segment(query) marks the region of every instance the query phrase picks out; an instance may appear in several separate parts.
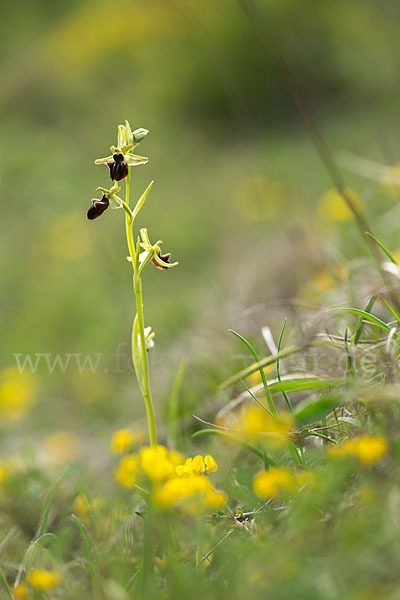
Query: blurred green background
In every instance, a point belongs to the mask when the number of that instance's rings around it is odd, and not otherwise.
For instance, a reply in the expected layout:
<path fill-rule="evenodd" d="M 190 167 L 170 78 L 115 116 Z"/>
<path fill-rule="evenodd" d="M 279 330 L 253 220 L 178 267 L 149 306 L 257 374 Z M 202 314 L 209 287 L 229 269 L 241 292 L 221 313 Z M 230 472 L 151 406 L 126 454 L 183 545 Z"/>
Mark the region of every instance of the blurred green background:
<path fill-rule="evenodd" d="M 133 193 L 137 199 L 152 178 L 156 182 L 138 222 L 179 261 L 179 268 L 164 272 L 149 268 L 144 280 L 145 320 L 156 332 L 156 346 L 151 355 L 151 379 L 159 412 L 164 410 L 180 361 L 188 361 L 181 399 L 183 411 L 201 410 L 223 378 L 241 361 L 227 327 L 250 334 L 263 352 L 259 327 L 270 324 L 276 336 L 284 316 L 296 316 L 289 299 L 298 297 L 318 306 L 319 296 L 342 276 L 339 266 L 363 253 L 363 243 L 337 198 L 322 196 L 333 186 L 282 84 L 281 79 L 239 5 L 235 0 L 145 0 L 122 0 L 115 4 L 100 0 L 59 2 L 22 0 L 3 4 L 0 24 L 2 137 L 0 166 L 2 209 L 0 246 L 1 326 L 0 414 L 2 439 L 8 448 L 45 437 L 52 430 L 73 430 L 88 440 L 107 435 L 115 427 L 145 415 L 130 363 L 129 344 L 133 300 L 122 212 L 109 210 L 99 221 L 87 222 L 86 213 L 97 186 L 109 186 L 108 169 L 94 165 L 94 159 L 109 154 L 109 146 L 116 143 L 116 126 L 127 118 L 133 128 L 146 127 L 151 133 L 138 150 L 151 160 L 133 171 Z M 399 4 L 393 0 L 317 0 L 263 0 L 256 3 L 273 39 L 286 60 L 303 95 L 336 157 L 343 149 L 391 166 L 400 162 L 399 127 Z M 378 236 L 384 231 L 385 243 L 395 251 L 400 244 L 397 228 L 397 190 L 347 172 L 346 179 L 359 198 Z M 15 353 L 66 358 L 66 354 L 101 355 L 98 367 L 79 369 L 73 357 L 64 372 L 57 365 L 52 374 L 42 358 L 35 374 L 16 370 Z M 116 352 L 124 354 L 116 366 Z"/>

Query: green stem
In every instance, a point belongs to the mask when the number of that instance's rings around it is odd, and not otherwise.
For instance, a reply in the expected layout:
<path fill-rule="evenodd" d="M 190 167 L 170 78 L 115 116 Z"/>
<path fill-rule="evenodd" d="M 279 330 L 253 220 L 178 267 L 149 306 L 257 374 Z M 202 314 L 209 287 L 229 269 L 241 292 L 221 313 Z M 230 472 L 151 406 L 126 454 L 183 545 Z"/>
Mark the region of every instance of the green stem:
<path fill-rule="evenodd" d="M 135 369 L 138 379 L 139 386 L 145 402 L 146 407 L 150 445 L 157 445 L 157 439 L 154 413 L 149 380 L 149 373 L 146 347 L 145 342 L 143 305 L 142 294 L 142 287 L 140 273 L 137 267 L 136 254 L 135 246 L 133 236 L 133 218 L 126 210 L 125 218 L 126 237 L 133 269 L 134 272 L 133 281 L 137 312 L 138 326 L 141 348 L 142 368 L 142 378 L 139 377 Z M 130 183 L 130 167 L 126 181 L 126 197 L 125 201 L 128 208 L 129 206 Z M 133 323 L 132 336 L 134 340 L 134 325 Z"/>
<path fill-rule="evenodd" d="M 141 387 L 142 394 L 144 398 L 146 407 L 150 442 L 151 445 L 157 445 L 157 438 L 154 413 L 152 400 L 149 381 L 149 372 L 144 330 L 144 320 L 142 294 L 142 290 L 141 277 L 136 272 L 134 275 L 134 287 L 136 302 L 139 334 L 140 340 L 140 344 L 142 355 L 143 381 Z"/>
<path fill-rule="evenodd" d="M 126 212 L 125 214 L 125 218 L 126 234 L 128 246 L 133 268 L 135 268 L 135 258 L 136 260 L 135 251 L 135 246 L 133 238 L 133 221 L 131 216 Z M 129 167 L 127 176 L 126 181 L 126 204 L 129 208 L 130 181 L 130 167 Z"/>

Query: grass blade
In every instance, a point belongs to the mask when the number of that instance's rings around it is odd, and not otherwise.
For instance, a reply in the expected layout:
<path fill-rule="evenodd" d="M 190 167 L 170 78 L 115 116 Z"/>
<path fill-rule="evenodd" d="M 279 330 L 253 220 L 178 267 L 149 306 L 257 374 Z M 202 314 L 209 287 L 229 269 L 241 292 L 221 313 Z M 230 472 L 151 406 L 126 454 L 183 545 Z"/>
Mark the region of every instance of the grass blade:
<path fill-rule="evenodd" d="M 328 309 L 328 312 L 338 311 L 351 313 L 362 317 L 364 321 L 367 321 L 372 324 L 378 327 L 387 333 L 390 333 L 391 327 L 385 323 L 380 319 L 369 313 L 360 309 L 352 308 L 345 308 L 339 307 L 337 308 Z"/>
<path fill-rule="evenodd" d="M 279 354 L 284 333 L 286 326 L 287 320 L 285 317 L 284 321 L 280 334 L 280 335 L 277 348 L 277 354 Z M 288 408 L 291 413 L 293 413 L 293 407 L 289 398 L 286 392 L 283 388 L 282 393 Z M 276 362 L 277 377 L 279 382 L 281 383 L 280 364 L 280 359 L 278 358 Z"/>
<path fill-rule="evenodd" d="M 260 374 L 263 384 L 267 400 L 271 411 L 274 416 L 277 416 L 277 414 L 273 400 L 269 390 L 268 385 L 263 367 L 259 369 Z M 232 333 L 242 341 L 250 351 L 256 361 L 259 362 L 260 360 L 259 356 L 252 344 L 237 332 L 233 330 L 228 330 Z"/>
<path fill-rule="evenodd" d="M 357 345 L 361 337 L 364 327 L 365 323 L 363 317 L 360 317 L 353 339 L 353 345 Z M 377 296 L 372 296 L 367 304 L 366 309 L 365 307 L 365 312 L 370 313 L 375 302 L 377 298 Z"/>
<path fill-rule="evenodd" d="M 221 384 L 220 383 L 219 389 L 222 390 L 240 381 L 240 379 L 244 379 L 253 373 L 265 367 L 275 363 L 279 358 L 285 358 L 289 356 L 302 350 L 304 348 L 300 346 L 293 346 L 283 350 L 277 354 L 264 358 L 257 362 L 252 364 L 226 380 Z"/>
<path fill-rule="evenodd" d="M 381 249 L 386 255 L 392 263 L 398 265 L 397 261 L 395 259 L 391 253 L 389 251 L 375 236 L 368 232 L 366 232 L 366 235 L 374 241 Z"/>

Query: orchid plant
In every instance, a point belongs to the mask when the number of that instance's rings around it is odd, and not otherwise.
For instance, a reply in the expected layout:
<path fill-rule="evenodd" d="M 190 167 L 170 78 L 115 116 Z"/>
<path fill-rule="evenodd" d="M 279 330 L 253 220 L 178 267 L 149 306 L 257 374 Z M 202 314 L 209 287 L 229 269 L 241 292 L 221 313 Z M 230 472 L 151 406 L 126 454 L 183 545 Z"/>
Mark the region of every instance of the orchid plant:
<path fill-rule="evenodd" d="M 177 265 L 177 262 L 171 263 L 171 253 L 161 253 L 161 239 L 152 245 L 146 228 L 140 229 L 140 233 L 135 240 L 133 228 L 136 217 L 143 206 L 154 182 L 152 181 L 132 209 L 130 203 L 130 185 L 131 167 L 148 163 L 148 158 L 137 155 L 133 153 L 134 148 L 149 134 L 148 130 L 142 128 L 132 131 L 128 122 L 123 125 L 119 125 L 117 146 L 110 146 L 111 155 L 106 157 L 95 160 L 95 164 L 104 164 L 108 166 L 112 185 L 109 189 L 100 187 L 96 190 L 102 193 L 102 199 L 92 199 L 92 204 L 88 211 L 87 216 L 90 221 L 99 217 L 110 207 L 116 209 L 123 209 L 125 216 L 125 230 L 129 254 L 128 259 L 131 263 L 133 270 L 133 289 L 135 298 L 136 310 L 132 328 L 132 360 L 138 382 L 146 407 L 150 445 L 157 445 L 157 437 L 153 405 L 150 387 L 147 351 L 154 345 L 154 333 L 150 327 L 145 327 L 142 291 L 142 275 L 146 266 L 151 263 L 156 267 L 162 270 L 166 270 Z M 121 187 L 118 183 L 125 180 L 125 198 L 120 198 Z"/>

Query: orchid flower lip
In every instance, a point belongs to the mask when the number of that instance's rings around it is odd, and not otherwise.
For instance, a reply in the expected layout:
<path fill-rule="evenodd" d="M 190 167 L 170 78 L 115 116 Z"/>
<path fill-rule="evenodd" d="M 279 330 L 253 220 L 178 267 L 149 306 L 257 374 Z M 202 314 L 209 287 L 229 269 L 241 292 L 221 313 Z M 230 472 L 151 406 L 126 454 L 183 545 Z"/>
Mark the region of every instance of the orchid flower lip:
<path fill-rule="evenodd" d="M 108 194 L 103 194 L 101 200 L 95 198 L 91 200 L 92 204 L 87 213 L 87 217 L 89 220 L 93 220 L 97 218 L 102 215 L 104 211 L 108 208 L 110 203 Z"/>

